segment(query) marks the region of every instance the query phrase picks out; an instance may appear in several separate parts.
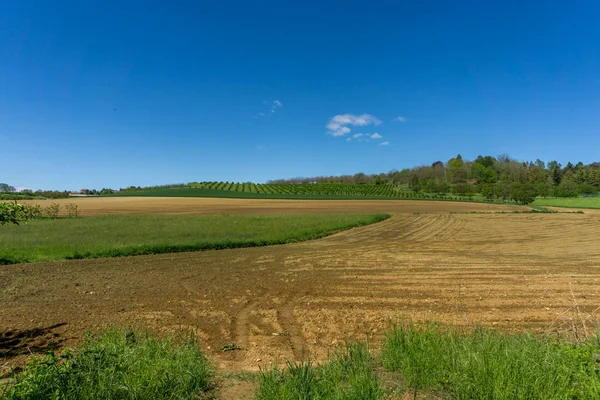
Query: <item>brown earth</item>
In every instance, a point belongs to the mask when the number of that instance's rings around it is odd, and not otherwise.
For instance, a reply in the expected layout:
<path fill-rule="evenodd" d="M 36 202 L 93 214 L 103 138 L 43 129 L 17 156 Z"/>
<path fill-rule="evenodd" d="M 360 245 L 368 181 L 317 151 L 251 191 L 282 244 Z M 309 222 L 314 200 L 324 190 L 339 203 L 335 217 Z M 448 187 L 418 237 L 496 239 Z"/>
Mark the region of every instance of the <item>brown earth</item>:
<path fill-rule="evenodd" d="M 309 214 L 332 213 L 381 212 L 390 213 L 411 213 L 416 212 L 439 213 L 474 211 L 527 210 L 527 207 L 509 206 L 489 204 L 464 202 L 403 200 L 285 200 L 239 199 L 152 197 L 79 197 L 58 200 L 28 201 L 21 201 L 25 203 L 37 203 L 44 206 L 54 203 L 62 205 L 73 203 L 77 204 L 85 216 L 120 214 Z"/>
<path fill-rule="evenodd" d="M 0 266 L 0 351 L 8 353 L 0 365 L 19 365 L 29 352 L 44 351 L 51 341 L 61 346 L 75 346 L 86 331 L 111 323 L 140 325 L 159 332 L 191 327 L 197 331 L 201 345 L 219 369 L 230 371 L 255 371 L 264 366 L 309 355 L 321 360 L 333 346 L 348 340 L 368 340 L 376 350 L 391 323 L 404 320 L 444 322 L 466 328 L 482 325 L 504 330 L 549 330 L 579 317 L 561 314 L 577 301 L 583 314 L 600 308 L 600 214 L 452 214 L 448 212 L 498 208 L 480 204 L 397 201 L 385 202 L 307 202 L 310 212 L 390 211 L 394 216 L 384 222 L 339 233 L 320 240 L 280 246 L 148 256 Z M 88 209 L 90 199 L 81 200 L 89 215 L 141 209 L 154 212 L 176 212 L 175 203 L 187 212 L 205 212 L 196 205 L 201 203 L 213 212 L 233 212 L 233 201 L 213 199 L 198 203 L 159 199 L 131 201 L 119 197 L 120 202 Z M 281 206 L 245 200 L 238 212 L 282 212 Z M 252 384 L 245 383 L 223 389 L 224 398 L 241 398 L 244 390 L 252 390 Z M 223 352 L 222 347 L 233 342 L 244 350 Z M 305 212 L 289 207 L 285 212 Z"/>

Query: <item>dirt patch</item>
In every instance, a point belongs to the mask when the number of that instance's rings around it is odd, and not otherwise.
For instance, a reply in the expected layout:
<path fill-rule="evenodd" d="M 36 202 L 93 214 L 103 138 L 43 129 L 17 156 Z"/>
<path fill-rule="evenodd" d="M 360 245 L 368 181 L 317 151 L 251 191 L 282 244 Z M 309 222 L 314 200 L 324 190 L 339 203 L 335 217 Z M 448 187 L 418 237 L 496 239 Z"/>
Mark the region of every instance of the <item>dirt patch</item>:
<path fill-rule="evenodd" d="M 21 201 L 46 205 L 52 202 L 63 205 L 71 203 L 77 204 L 81 210 L 81 215 L 86 216 L 120 214 L 305 214 L 338 213 L 379 212 L 394 213 L 446 213 L 450 212 L 528 210 L 528 207 L 464 202 L 402 200 L 279 200 L 245 199 L 194 198 L 118 197 L 81 198 L 35 201 Z"/>

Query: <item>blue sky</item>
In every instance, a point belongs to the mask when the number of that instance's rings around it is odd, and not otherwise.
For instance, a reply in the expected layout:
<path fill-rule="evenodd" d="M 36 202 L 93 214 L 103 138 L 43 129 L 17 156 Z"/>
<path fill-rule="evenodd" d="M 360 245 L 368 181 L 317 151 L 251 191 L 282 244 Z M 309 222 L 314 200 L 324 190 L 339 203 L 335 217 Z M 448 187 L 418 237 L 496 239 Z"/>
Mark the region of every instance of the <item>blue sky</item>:
<path fill-rule="evenodd" d="M 269 2 L 257 1 L 19 1 L 2 2 L 0 15 L 0 182 L 32 188 L 78 189 L 210 180 L 257 181 L 278 178 L 363 172 L 374 173 L 446 160 L 460 152 L 466 158 L 507 153 L 520 160 L 600 161 L 600 2 L 596 1 L 336 1 Z"/>

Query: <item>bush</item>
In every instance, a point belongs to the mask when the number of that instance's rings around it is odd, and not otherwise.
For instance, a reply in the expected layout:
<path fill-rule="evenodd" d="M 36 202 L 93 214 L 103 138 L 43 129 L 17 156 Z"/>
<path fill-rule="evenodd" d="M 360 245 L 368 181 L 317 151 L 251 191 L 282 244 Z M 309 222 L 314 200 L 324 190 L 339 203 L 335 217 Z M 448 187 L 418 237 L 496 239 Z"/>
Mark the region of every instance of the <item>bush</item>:
<path fill-rule="evenodd" d="M 83 347 L 74 352 L 67 351 L 58 357 L 52 352 L 42 358 L 32 358 L 24 371 L 12 379 L 5 389 L 3 398 L 12 399 L 147 399 L 197 399 L 199 395 L 211 388 L 210 380 L 211 374 L 207 359 L 202 355 L 193 337 L 181 344 L 176 344 L 173 339 L 154 339 L 145 334 L 110 328 L 97 337 L 89 336 Z"/>
<path fill-rule="evenodd" d="M 6 202 L 2 202 L 0 205 L 0 225 L 4 225 L 10 223 L 18 225 L 22 215 L 23 211 L 23 206 L 16 203 Z"/>

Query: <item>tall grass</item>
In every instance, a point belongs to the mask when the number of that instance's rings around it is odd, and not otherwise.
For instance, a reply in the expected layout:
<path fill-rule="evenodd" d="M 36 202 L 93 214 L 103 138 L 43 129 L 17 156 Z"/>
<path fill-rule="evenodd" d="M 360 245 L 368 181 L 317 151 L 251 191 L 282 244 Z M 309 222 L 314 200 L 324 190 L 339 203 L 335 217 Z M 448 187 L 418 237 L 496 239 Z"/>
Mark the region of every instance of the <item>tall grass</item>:
<path fill-rule="evenodd" d="M 407 325 L 394 327 L 386 338 L 381 356 L 385 369 L 399 372 L 404 384 L 413 389 L 415 394 L 421 391 L 448 396 L 455 399 L 600 399 L 600 373 L 598 361 L 600 350 L 600 337 L 586 343 L 558 342 L 526 334 L 504 334 L 482 329 L 466 334 L 433 325 L 420 329 Z"/>
<path fill-rule="evenodd" d="M 103 400 L 108 399 L 196 399 L 211 389 L 211 369 L 193 337 L 181 343 L 171 339 L 156 339 L 143 334 L 111 328 L 97 337 L 88 337 L 83 347 L 74 352 L 67 352 L 60 356 L 51 353 L 43 358 L 31 359 L 25 370 L 14 378 L 2 391 L 0 387 L 0 397 L 10 400 L 43 399 Z"/>
<path fill-rule="evenodd" d="M 320 215 L 159 215 L 86 217 L 74 219 L 34 220 L 23 222 L 18 226 L 3 226 L 0 230 L 0 264 L 84 258 L 109 257 L 229 248 L 261 246 L 287 243 L 319 238 L 341 230 L 365 225 L 389 218 L 387 214 L 326 214 Z"/>
<path fill-rule="evenodd" d="M 290 400 L 353 399 L 370 400 L 380 399 L 385 395 L 382 383 L 374 371 L 370 354 L 366 345 L 362 344 L 352 344 L 334 354 L 332 358 L 327 364 L 315 366 L 309 361 L 298 363 L 288 362 L 287 368 L 283 369 L 275 368 L 269 371 L 261 371 L 259 378 L 259 386 L 256 393 L 256 400 Z"/>

